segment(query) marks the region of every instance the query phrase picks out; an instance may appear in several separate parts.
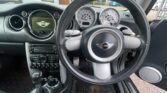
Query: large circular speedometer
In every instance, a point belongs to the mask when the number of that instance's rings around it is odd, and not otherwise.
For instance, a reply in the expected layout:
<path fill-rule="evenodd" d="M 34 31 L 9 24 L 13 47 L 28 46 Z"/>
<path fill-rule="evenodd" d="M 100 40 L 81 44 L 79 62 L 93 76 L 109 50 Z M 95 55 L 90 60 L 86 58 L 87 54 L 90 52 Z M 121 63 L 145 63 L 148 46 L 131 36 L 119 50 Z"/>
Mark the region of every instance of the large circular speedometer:
<path fill-rule="evenodd" d="M 85 28 L 93 26 L 95 24 L 97 17 L 97 15 L 95 11 L 93 11 L 95 10 L 90 7 L 82 7 L 76 12 L 76 16 L 75 17 L 80 27 L 81 27 Z"/>
<path fill-rule="evenodd" d="M 28 19 L 28 25 L 30 29 L 30 33 L 34 35 L 36 37 L 42 39 L 49 38 L 47 37 L 51 36 L 54 31 L 56 23 L 54 18 L 48 11 L 44 10 L 37 10 L 33 11 L 30 15 Z"/>
<path fill-rule="evenodd" d="M 104 9 L 100 14 L 99 17 L 101 24 L 106 25 L 118 25 L 120 21 L 120 15 L 118 11 L 112 8 L 108 8 Z"/>

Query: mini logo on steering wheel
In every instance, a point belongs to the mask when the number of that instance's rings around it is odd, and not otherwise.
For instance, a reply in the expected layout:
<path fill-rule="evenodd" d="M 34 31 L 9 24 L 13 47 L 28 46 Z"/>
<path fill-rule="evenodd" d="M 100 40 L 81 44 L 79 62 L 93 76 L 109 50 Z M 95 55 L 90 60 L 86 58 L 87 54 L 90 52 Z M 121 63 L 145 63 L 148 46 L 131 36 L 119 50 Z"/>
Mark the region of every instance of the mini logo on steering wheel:
<path fill-rule="evenodd" d="M 99 44 L 100 43 L 95 44 L 101 49 L 107 50 L 110 49 L 114 46 L 114 43 L 111 43 L 106 42 Z"/>

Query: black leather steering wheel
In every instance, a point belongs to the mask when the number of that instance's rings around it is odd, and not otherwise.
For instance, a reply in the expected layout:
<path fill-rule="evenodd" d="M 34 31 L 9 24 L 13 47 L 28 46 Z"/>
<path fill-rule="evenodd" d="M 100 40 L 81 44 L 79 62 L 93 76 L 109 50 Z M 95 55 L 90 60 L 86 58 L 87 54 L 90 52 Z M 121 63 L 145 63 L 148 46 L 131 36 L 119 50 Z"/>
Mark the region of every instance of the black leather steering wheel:
<path fill-rule="evenodd" d="M 142 8 L 133 0 L 114 0 L 117 2 L 123 5 L 128 8 L 134 18 L 135 22 L 139 28 L 140 32 L 137 36 L 129 36 L 123 35 L 121 31 L 115 27 L 102 25 L 94 26 L 90 28 L 83 32 L 81 36 L 73 38 L 69 40 L 66 39 L 64 34 L 66 30 L 66 29 L 73 19 L 75 12 L 82 6 L 94 0 L 74 0 L 65 10 L 62 15 L 59 21 L 58 28 L 57 26 L 56 40 L 57 48 L 59 56 L 61 61 L 67 69 L 69 71 L 76 77 L 81 80 L 90 83 L 100 85 L 104 85 L 116 83 L 127 78 L 139 68 L 142 64 L 148 51 L 150 42 L 150 30 L 149 25 L 147 21 L 146 16 Z M 70 50 L 70 51 L 75 50 L 72 48 L 77 46 L 82 50 L 83 54 L 85 57 L 85 59 L 93 64 L 94 76 L 91 76 L 87 74 L 82 72 L 74 66 L 67 56 L 67 52 Z M 138 51 L 133 61 L 133 64 L 117 74 L 111 75 L 111 70 L 110 63 L 119 58 L 123 53 L 124 49 L 132 49 Z M 69 48 L 71 47 L 72 49 Z"/>

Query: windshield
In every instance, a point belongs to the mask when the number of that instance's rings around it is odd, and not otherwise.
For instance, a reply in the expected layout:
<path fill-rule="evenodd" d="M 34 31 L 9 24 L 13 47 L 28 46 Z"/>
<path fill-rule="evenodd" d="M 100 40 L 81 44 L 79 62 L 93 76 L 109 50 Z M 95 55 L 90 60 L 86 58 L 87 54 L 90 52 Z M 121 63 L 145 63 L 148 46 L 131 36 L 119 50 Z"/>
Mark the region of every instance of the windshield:
<path fill-rule="evenodd" d="M 148 18 L 150 21 L 155 20 L 167 19 L 167 11 L 166 13 L 167 9 L 167 0 L 157 0 L 157 1 L 148 15 Z"/>
<path fill-rule="evenodd" d="M 20 3 L 35 2 L 39 1 L 38 2 L 40 1 L 41 2 L 48 2 L 53 3 L 57 5 L 64 6 L 66 6 L 72 2 L 74 0 L 0 0 L 0 4 L 11 3 L 17 4 Z M 121 9 L 125 9 L 126 8 L 122 7 L 123 6 L 111 0 L 94 0 L 94 1 L 90 3 L 92 5 L 98 7 L 116 7 Z M 142 0 L 137 0 L 138 4 L 140 1 L 144 1 Z"/>
<path fill-rule="evenodd" d="M 11 3 L 21 3 L 23 1 L 21 0 L 0 0 L 0 4 Z"/>

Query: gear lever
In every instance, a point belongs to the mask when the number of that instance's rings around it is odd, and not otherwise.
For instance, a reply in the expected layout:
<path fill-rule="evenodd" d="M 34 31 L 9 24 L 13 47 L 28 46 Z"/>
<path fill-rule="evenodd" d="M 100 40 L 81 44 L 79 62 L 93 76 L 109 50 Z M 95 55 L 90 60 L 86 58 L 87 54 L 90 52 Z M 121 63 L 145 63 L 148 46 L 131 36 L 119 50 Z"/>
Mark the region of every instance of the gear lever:
<path fill-rule="evenodd" d="M 32 75 L 32 79 L 33 83 L 35 86 L 36 87 L 41 86 L 42 74 L 42 72 L 40 71 L 35 71 Z"/>
<path fill-rule="evenodd" d="M 51 77 L 53 76 L 49 76 L 48 79 L 47 84 L 46 84 L 43 86 L 50 90 L 50 93 L 59 93 L 62 87 L 58 79 L 56 78 Z"/>
<path fill-rule="evenodd" d="M 32 79 L 33 83 L 35 86 L 35 90 L 31 92 L 34 93 L 49 93 L 48 89 L 44 87 L 43 88 L 41 83 L 42 81 L 42 72 L 41 71 L 37 71 L 32 74 Z"/>
<path fill-rule="evenodd" d="M 48 85 L 50 86 L 54 86 L 58 84 L 60 82 L 55 78 L 54 78 L 51 76 L 49 76 L 48 79 Z"/>

